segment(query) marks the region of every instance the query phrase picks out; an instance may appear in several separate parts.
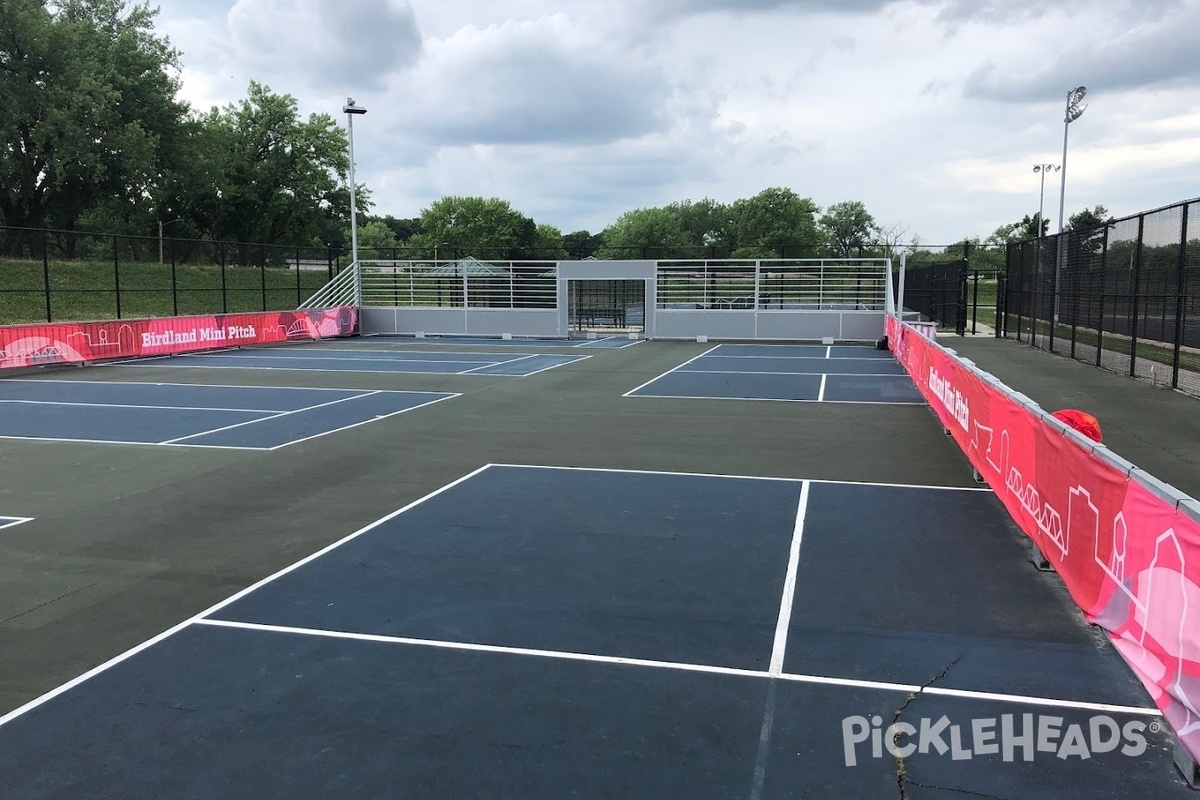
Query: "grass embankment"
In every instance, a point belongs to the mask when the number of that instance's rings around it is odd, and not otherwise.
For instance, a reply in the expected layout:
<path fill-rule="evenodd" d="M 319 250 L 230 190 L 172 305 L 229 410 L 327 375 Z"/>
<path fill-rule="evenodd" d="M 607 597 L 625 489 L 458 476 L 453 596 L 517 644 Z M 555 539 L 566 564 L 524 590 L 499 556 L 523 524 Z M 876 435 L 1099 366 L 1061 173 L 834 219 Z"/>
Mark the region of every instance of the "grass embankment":
<path fill-rule="evenodd" d="M 118 271 L 120 318 L 133 318 L 293 309 L 327 283 L 327 270 L 299 270 L 280 267 L 250 267 L 206 265 L 177 265 L 150 263 L 121 263 L 115 271 L 112 263 L 69 261 L 49 262 L 50 310 L 52 321 L 108 320 L 118 318 Z M 39 261 L 0 259 L 0 324 L 47 322 L 44 265 Z"/>

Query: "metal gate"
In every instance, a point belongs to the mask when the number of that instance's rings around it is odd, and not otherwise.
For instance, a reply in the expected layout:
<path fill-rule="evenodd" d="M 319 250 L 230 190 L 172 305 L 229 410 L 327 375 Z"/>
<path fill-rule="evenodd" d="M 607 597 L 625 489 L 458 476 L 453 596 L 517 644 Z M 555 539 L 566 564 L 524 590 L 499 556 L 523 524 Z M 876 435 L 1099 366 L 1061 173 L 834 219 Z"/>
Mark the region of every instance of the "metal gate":
<path fill-rule="evenodd" d="M 618 332 L 641 333 L 645 332 L 645 315 L 646 281 L 635 279 L 577 279 L 568 281 L 568 298 L 569 328 L 572 333 L 597 332 Z"/>
<path fill-rule="evenodd" d="M 903 300 L 905 307 L 937 323 L 939 328 L 953 328 L 957 335 L 965 336 L 968 316 L 968 263 L 964 258 L 953 262 L 909 263 L 906 268 Z"/>

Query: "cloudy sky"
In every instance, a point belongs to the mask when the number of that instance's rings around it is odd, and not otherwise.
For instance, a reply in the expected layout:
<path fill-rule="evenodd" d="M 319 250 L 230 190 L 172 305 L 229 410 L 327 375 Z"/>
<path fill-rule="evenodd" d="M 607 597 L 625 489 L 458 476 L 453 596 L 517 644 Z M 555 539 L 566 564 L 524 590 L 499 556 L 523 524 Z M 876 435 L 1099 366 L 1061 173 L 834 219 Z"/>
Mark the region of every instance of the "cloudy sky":
<path fill-rule="evenodd" d="M 1086 84 L 1088 109 L 1070 128 L 1066 215 L 1100 203 L 1119 216 L 1200 196 L 1200 0 L 495 0 L 168 0 L 156 25 L 183 54 L 183 97 L 200 110 L 242 99 L 251 78 L 296 97 L 303 112 L 339 112 L 348 95 L 370 110 L 355 126 L 357 179 L 372 188 L 378 213 L 410 218 L 444 194 L 500 196 L 539 222 L 597 232 L 626 210 L 708 197 L 728 203 L 771 186 L 786 186 L 822 205 L 861 199 L 880 224 L 900 225 L 929 245 L 989 232 L 1038 209 L 1039 183 L 1033 164 L 1061 162 L 1066 93 Z M 1050 175 L 1045 188 L 1046 215 L 1056 227 L 1060 176 Z"/>

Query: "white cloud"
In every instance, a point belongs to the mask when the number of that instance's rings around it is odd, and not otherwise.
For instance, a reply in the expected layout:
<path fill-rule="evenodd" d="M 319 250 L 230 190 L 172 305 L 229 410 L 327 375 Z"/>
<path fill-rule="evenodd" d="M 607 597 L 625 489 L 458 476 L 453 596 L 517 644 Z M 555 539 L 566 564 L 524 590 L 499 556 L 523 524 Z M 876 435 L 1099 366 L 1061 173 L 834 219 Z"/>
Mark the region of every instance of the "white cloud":
<path fill-rule="evenodd" d="M 862 200 L 881 223 L 901 222 L 927 242 L 944 243 L 990 231 L 1037 209 L 1038 183 L 1031 164 L 1061 159 L 1063 97 L 1074 84 L 1089 86 L 1089 111 L 1071 127 L 1067 213 L 1100 203 L 1119 213 L 1160 206 L 1195 194 L 1200 97 L 1200 0 L 970 0 L 557 0 L 412 0 L 411 4 L 320 0 L 206 0 L 206 7 L 164 9 L 161 26 L 184 51 L 184 95 L 202 105 L 239 100 L 250 77 L 297 96 L 302 110 L 337 113 L 348 94 L 371 110 L 355 127 L 359 177 L 371 187 L 378 212 L 410 217 L 444 194 L 500 195 L 538 220 L 566 229 L 600 229 L 626 209 L 708 196 L 728 202 L 772 186 L 787 186 L 825 206 L 848 198 Z"/>
<path fill-rule="evenodd" d="M 664 126 L 671 90 L 660 71 L 639 54 L 621 50 L 615 43 L 600 41 L 564 13 L 531 20 L 511 21 L 482 28 L 467 25 L 448 38 L 429 44 L 427 57 L 395 86 L 405 99 L 405 125 L 416 135 L 449 145 L 523 143 L 599 143 L 647 134 Z"/>

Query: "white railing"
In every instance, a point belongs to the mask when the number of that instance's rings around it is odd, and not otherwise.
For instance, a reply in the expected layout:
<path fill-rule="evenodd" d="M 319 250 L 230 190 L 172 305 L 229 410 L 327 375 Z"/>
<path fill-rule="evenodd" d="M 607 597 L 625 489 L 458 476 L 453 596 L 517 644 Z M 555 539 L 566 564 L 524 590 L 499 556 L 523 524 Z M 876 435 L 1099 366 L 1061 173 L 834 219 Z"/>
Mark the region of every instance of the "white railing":
<path fill-rule="evenodd" d="M 459 267 L 457 262 L 361 261 L 361 305 L 366 307 L 413 308 L 557 309 L 557 270 L 554 262 L 491 262 Z"/>
<path fill-rule="evenodd" d="M 309 298 L 297 307 L 301 309 L 308 309 L 331 308 L 355 305 L 360 305 L 358 286 L 359 265 L 355 263 L 341 272 Z"/>
<path fill-rule="evenodd" d="M 887 303 L 887 259 L 822 259 L 818 260 L 748 260 L 660 261 L 657 270 L 657 308 L 664 310 L 782 310 L 786 311 L 831 310 L 837 311 L 858 310 L 883 311 Z"/>

